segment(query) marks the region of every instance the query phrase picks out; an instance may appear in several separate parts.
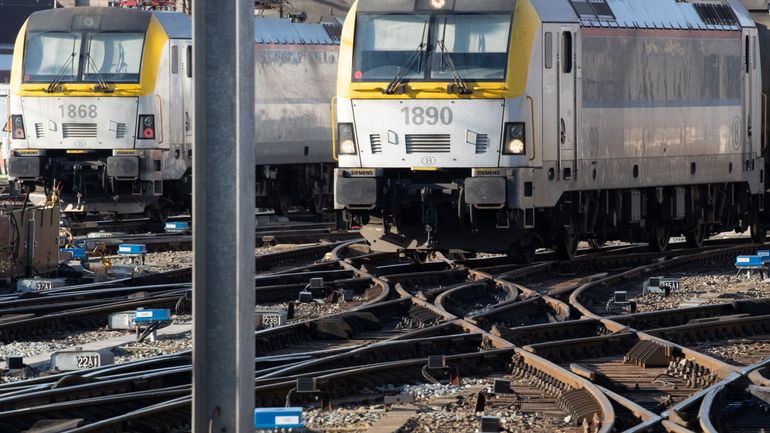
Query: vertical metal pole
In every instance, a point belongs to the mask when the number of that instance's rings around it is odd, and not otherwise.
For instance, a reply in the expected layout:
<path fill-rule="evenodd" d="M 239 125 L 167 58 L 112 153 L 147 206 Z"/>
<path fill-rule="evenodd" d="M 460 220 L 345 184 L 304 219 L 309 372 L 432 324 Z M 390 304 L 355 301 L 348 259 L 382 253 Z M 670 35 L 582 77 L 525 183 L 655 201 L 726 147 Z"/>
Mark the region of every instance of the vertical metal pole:
<path fill-rule="evenodd" d="M 255 299 L 254 292 L 255 258 L 255 213 L 254 90 L 254 0 L 196 0 L 193 18 L 194 43 L 195 129 L 193 180 L 194 269 L 193 274 L 194 298 L 193 381 L 193 432 L 198 433 L 238 433 L 253 432 Z"/>

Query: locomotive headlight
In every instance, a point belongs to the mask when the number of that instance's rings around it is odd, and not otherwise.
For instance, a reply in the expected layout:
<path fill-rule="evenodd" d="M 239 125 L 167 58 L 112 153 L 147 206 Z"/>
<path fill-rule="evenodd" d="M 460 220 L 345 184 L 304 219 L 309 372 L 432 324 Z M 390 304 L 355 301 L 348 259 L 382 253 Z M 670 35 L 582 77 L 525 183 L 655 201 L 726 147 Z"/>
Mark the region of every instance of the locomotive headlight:
<path fill-rule="evenodd" d="M 155 115 L 139 115 L 139 129 L 137 138 L 140 140 L 156 140 Z"/>
<path fill-rule="evenodd" d="M 338 126 L 339 154 L 342 155 L 353 155 L 357 154 L 357 148 L 354 133 L 354 127 L 352 123 L 339 123 Z"/>
<path fill-rule="evenodd" d="M 11 115 L 11 130 L 13 139 L 26 139 L 23 116 L 21 115 Z"/>
<path fill-rule="evenodd" d="M 518 122 L 516 123 L 507 123 L 505 126 L 504 144 L 503 153 L 509 155 L 522 155 L 526 154 L 525 124 Z"/>

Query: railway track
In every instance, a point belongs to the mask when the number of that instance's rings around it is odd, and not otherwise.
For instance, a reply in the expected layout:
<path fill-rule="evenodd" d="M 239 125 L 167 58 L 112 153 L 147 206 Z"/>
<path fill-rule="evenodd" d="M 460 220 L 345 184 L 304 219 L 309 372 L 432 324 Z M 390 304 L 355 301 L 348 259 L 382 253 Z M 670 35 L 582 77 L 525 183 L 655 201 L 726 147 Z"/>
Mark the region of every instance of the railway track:
<path fill-rule="evenodd" d="M 380 433 L 397 424 L 407 432 L 426 424 L 459 431 L 477 425 L 476 413 L 499 414 L 506 431 L 524 431 L 526 417 L 541 414 L 531 431 L 600 432 L 620 431 L 693 432 L 759 431 L 767 421 L 766 402 L 756 395 L 770 383 L 770 316 L 766 316 L 770 300 L 746 300 L 672 310 L 638 313 L 604 308 L 606 298 L 620 287 L 633 295 L 644 278 L 694 265 L 715 266 L 758 246 L 745 244 L 716 245 L 697 251 L 683 249 L 661 254 L 640 253 L 635 246 L 587 252 L 571 263 L 560 263 L 543 253 L 534 264 L 516 263 L 504 257 L 453 260 L 440 254 L 419 258 L 371 252 L 355 241 L 300 248 L 257 258 L 255 289 L 260 307 L 287 308 L 291 303 L 297 314 L 286 326 L 255 331 L 255 390 L 258 406 L 283 406 L 289 398 L 292 404 L 336 410 L 407 400 L 410 390 L 433 386 L 449 387 L 451 393 L 437 397 L 418 397 L 416 403 L 456 414 L 451 419 L 415 414 L 397 421 L 389 411 L 367 428 Z M 185 353 L 0 386 L 0 431 L 24 431 L 41 419 L 72 423 L 71 432 L 132 431 L 170 432 L 189 423 L 191 374 L 190 353 Z M 148 297 L 175 294 L 177 301 L 189 290 L 189 269 L 112 282 L 110 286 L 70 287 L 42 300 L 0 300 L 0 313 L 52 311 L 69 302 L 98 303 L 102 292 L 111 294 L 117 302 L 143 285 Z M 296 393 L 297 378 L 315 379 L 317 393 Z M 314 301 L 303 307 L 297 300 L 301 292 L 310 290 Z M 510 387 L 492 392 L 496 380 Z M 735 416 L 745 420 L 725 430 Z"/>

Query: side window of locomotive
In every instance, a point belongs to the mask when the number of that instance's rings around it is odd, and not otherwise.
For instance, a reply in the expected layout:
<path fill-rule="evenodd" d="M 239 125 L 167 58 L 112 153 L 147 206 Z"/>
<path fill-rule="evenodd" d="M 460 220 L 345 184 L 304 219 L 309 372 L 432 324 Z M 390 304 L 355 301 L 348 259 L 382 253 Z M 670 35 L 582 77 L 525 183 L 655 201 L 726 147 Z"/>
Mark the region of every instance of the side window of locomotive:
<path fill-rule="evenodd" d="M 544 52 L 544 64 L 546 69 L 552 69 L 553 65 L 553 36 L 552 32 L 545 32 L 545 39 L 544 43 L 545 47 Z"/>
<path fill-rule="evenodd" d="M 192 46 L 187 46 L 186 51 L 186 73 L 188 78 L 192 78 L 193 74 L 193 67 L 192 60 L 193 62 Z"/>
<path fill-rule="evenodd" d="M 573 65 L 573 38 L 571 32 L 562 32 L 562 67 L 563 73 L 568 74 L 572 73 Z"/>
<path fill-rule="evenodd" d="M 178 46 L 172 46 L 171 53 L 172 62 L 171 66 L 171 70 L 172 74 L 178 74 L 179 70 L 179 69 Z"/>

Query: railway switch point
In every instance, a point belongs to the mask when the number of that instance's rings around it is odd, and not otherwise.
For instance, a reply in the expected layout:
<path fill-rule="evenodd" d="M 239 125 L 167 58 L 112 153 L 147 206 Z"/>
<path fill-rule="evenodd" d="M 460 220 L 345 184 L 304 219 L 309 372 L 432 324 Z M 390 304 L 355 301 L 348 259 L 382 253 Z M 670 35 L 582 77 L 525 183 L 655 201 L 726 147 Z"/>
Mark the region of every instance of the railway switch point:
<path fill-rule="evenodd" d="M 755 273 L 759 273 L 761 278 L 764 279 L 764 276 L 767 270 L 766 261 L 764 257 L 759 255 L 744 255 L 736 257 L 735 266 L 739 275 L 742 271 L 746 271 L 746 277 L 751 278 Z"/>
<path fill-rule="evenodd" d="M 308 303 L 312 303 L 314 300 L 312 292 L 308 291 L 301 291 L 299 294 L 298 302 L 302 304 Z"/>
<path fill-rule="evenodd" d="M 7 358 L 6 368 L 9 370 L 19 370 L 25 368 L 26 364 L 24 362 L 24 358 L 20 356 L 14 356 L 12 355 Z"/>
<path fill-rule="evenodd" d="M 17 292 L 23 293 L 30 292 L 43 292 L 59 288 L 64 287 L 66 283 L 64 279 L 56 278 L 34 278 L 30 279 L 21 279 L 17 281 Z"/>
<path fill-rule="evenodd" d="M 176 221 L 172 222 L 166 222 L 163 230 L 167 233 L 180 234 L 187 234 L 191 232 L 190 223 L 185 221 Z"/>
<path fill-rule="evenodd" d="M 628 297 L 628 295 L 626 291 L 615 291 L 614 294 L 613 298 L 613 302 L 617 305 L 625 305 L 629 304 Z"/>
<path fill-rule="evenodd" d="M 435 370 L 439 370 L 447 368 L 446 360 L 445 356 L 441 355 L 428 356 L 428 369 Z"/>
<path fill-rule="evenodd" d="M 490 416 L 482 416 L 480 423 L 480 428 L 477 433 L 498 433 L 500 430 L 500 420 L 498 417 Z"/>
<path fill-rule="evenodd" d="M 254 411 L 254 427 L 257 429 L 284 429 L 295 428 L 300 429 L 304 427 L 301 407 L 283 407 L 279 408 L 256 408 Z"/>
<path fill-rule="evenodd" d="M 387 406 L 391 406 L 397 404 L 403 404 L 414 403 L 416 398 L 411 394 L 399 394 L 397 395 L 385 395 L 384 397 L 383 404 Z"/>
<path fill-rule="evenodd" d="M 493 390 L 495 394 L 511 394 L 511 382 L 508 380 L 502 380 L 498 379 L 494 381 L 494 386 Z"/>
<path fill-rule="evenodd" d="M 51 369 L 59 371 L 75 371 L 95 368 L 97 367 L 114 364 L 114 355 L 109 349 L 95 350 L 83 351 L 79 350 L 65 351 L 61 351 L 54 353 L 51 357 Z"/>
<path fill-rule="evenodd" d="M 82 248 L 62 248 L 61 247 L 60 252 L 64 253 L 68 253 L 72 255 L 71 256 L 70 260 L 81 260 L 86 259 L 86 253 L 84 249 Z"/>
<path fill-rule="evenodd" d="M 110 314 L 108 318 L 108 327 L 113 330 L 134 330 L 136 326 L 134 321 L 136 312 L 134 311 L 124 311 Z"/>
<path fill-rule="evenodd" d="M 280 310 L 262 310 L 256 312 L 257 325 L 258 329 L 267 329 L 287 325 L 288 311 Z"/>
<path fill-rule="evenodd" d="M 296 393 L 316 393 L 320 391 L 317 386 L 317 382 L 315 378 L 297 378 L 296 383 Z"/>
<path fill-rule="evenodd" d="M 121 244 L 118 248 L 118 255 L 127 257 L 131 257 L 132 261 L 137 258 L 141 260 L 141 264 L 144 264 L 147 252 L 146 244 Z"/>
<path fill-rule="evenodd" d="M 351 289 L 343 289 L 342 292 L 344 301 L 346 302 L 350 302 L 354 300 L 355 291 Z"/>
<path fill-rule="evenodd" d="M 653 277 L 644 282 L 643 289 L 643 296 L 649 293 L 660 294 L 664 294 L 667 298 L 672 291 L 677 291 L 680 287 L 680 280 L 677 278 L 670 278 L 659 276 L 657 277 Z"/>
<path fill-rule="evenodd" d="M 148 336 L 151 342 L 155 342 L 157 338 L 157 329 L 171 321 L 171 314 L 169 309 L 137 309 L 135 312 L 134 320 L 137 338 L 138 343 L 142 341 Z"/>

